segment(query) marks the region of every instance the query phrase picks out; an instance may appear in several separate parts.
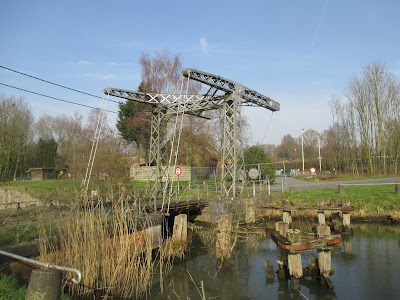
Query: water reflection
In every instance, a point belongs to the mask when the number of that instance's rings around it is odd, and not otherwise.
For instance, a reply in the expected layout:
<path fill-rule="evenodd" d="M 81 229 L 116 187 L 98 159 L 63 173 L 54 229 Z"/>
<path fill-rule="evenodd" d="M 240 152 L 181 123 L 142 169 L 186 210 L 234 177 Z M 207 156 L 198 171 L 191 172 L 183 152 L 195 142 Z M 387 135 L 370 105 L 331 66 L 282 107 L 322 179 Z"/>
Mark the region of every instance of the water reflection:
<path fill-rule="evenodd" d="M 231 267 L 227 269 L 216 270 L 217 263 L 214 249 L 214 236 L 212 232 L 194 235 L 192 249 L 186 261 L 180 264 L 175 263 L 172 270 L 164 280 L 164 293 L 160 293 L 160 283 L 155 283 L 151 292 L 151 299 L 201 299 L 202 291 L 201 282 L 203 282 L 204 292 L 207 299 L 342 299 L 374 299 L 378 298 L 393 299 L 400 299 L 400 285 L 397 278 L 398 271 L 400 267 L 400 242 L 399 237 L 400 227 L 369 224 L 353 225 L 353 234 L 344 236 L 342 245 L 332 251 L 332 263 L 335 273 L 330 277 L 334 285 L 334 290 L 323 287 L 313 278 L 301 278 L 299 282 L 299 289 L 295 288 L 295 284 L 286 279 L 267 279 L 264 263 L 265 258 L 272 263 L 275 271 L 279 269 L 276 260 L 276 247 L 272 240 L 267 236 L 259 234 L 237 234 L 235 247 L 230 261 Z M 307 266 L 316 256 L 316 251 L 309 250 L 302 253 L 303 268 Z"/>

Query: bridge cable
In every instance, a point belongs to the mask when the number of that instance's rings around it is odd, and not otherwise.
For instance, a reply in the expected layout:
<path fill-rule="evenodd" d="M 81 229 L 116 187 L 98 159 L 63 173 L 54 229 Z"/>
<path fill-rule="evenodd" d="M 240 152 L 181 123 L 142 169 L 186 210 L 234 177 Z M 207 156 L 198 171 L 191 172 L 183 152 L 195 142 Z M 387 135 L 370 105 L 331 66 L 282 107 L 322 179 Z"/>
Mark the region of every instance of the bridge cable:
<path fill-rule="evenodd" d="M 183 122 L 185 115 L 186 106 L 187 100 L 188 91 L 190 78 L 190 72 L 187 81 L 185 96 L 184 95 L 183 110 L 181 116 L 181 120 L 179 129 L 179 133 L 178 138 L 176 151 L 175 154 L 174 169 L 175 171 L 176 167 L 178 156 L 180 143 L 181 135 L 183 127 Z M 172 190 L 170 190 L 170 193 L 168 203 L 167 213 L 169 213 L 170 206 L 171 194 Z M 172 183 L 173 185 L 173 183 L 175 176 L 173 176 Z"/>

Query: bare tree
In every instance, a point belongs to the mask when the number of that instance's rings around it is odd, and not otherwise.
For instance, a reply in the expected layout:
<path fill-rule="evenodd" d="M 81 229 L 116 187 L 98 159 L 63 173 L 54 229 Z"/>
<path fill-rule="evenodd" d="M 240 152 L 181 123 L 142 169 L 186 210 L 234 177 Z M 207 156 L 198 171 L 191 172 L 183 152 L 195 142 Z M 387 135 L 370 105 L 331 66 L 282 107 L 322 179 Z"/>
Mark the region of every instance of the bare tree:
<path fill-rule="evenodd" d="M 33 116 L 26 102 L 22 98 L 8 97 L 4 95 L 0 95 L 0 180 L 3 181 L 11 179 L 16 179 L 18 173 L 22 176 L 25 172 L 24 163 L 27 146 L 32 136 Z"/>

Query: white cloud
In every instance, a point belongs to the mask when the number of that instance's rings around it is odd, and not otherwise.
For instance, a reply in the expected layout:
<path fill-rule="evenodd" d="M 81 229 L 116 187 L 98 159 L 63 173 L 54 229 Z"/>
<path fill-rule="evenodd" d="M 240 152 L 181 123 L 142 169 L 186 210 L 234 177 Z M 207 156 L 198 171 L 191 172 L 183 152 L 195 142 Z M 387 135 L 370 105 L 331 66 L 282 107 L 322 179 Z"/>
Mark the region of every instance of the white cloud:
<path fill-rule="evenodd" d="M 117 78 L 115 74 L 110 73 L 106 74 L 98 73 L 85 73 L 87 74 L 83 74 L 82 77 L 92 80 L 113 80 Z"/>
<path fill-rule="evenodd" d="M 203 53 L 207 55 L 208 53 L 208 45 L 207 41 L 205 37 L 201 37 L 200 40 L 200 42 Z"/>
<path fill-rule="evenodd" d="M 91 62 L 86 60 L 82 60 L 77 63 L 80 64 L 91 65 L 95 63 L 93 62 Z"/>

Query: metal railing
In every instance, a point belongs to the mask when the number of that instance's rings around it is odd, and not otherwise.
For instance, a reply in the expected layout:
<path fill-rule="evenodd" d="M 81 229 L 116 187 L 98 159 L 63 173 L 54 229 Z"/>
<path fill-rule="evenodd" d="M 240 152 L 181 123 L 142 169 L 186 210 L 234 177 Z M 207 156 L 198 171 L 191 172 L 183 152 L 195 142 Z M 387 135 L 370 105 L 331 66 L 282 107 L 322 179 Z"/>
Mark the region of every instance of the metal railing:
<path fill-rule="evenodd" d="M 77 278 L 72 278 L 73 283 L 78 284 L 81 282 L 82 276 L 81 271 L 75 268 L 66 267 L 64 266 L 54 265 L 49 263 L 45 263 L 31 259 L 11 253 L 4 251 L 0 250 L 0 255 L 3 255 L 20 261 L 26 263 L 31 264 L 37 266 L 44 267 L 50 269 L 55 269 L 61 271 L 70 272 L 75 273 L 76 277 Z"/>

